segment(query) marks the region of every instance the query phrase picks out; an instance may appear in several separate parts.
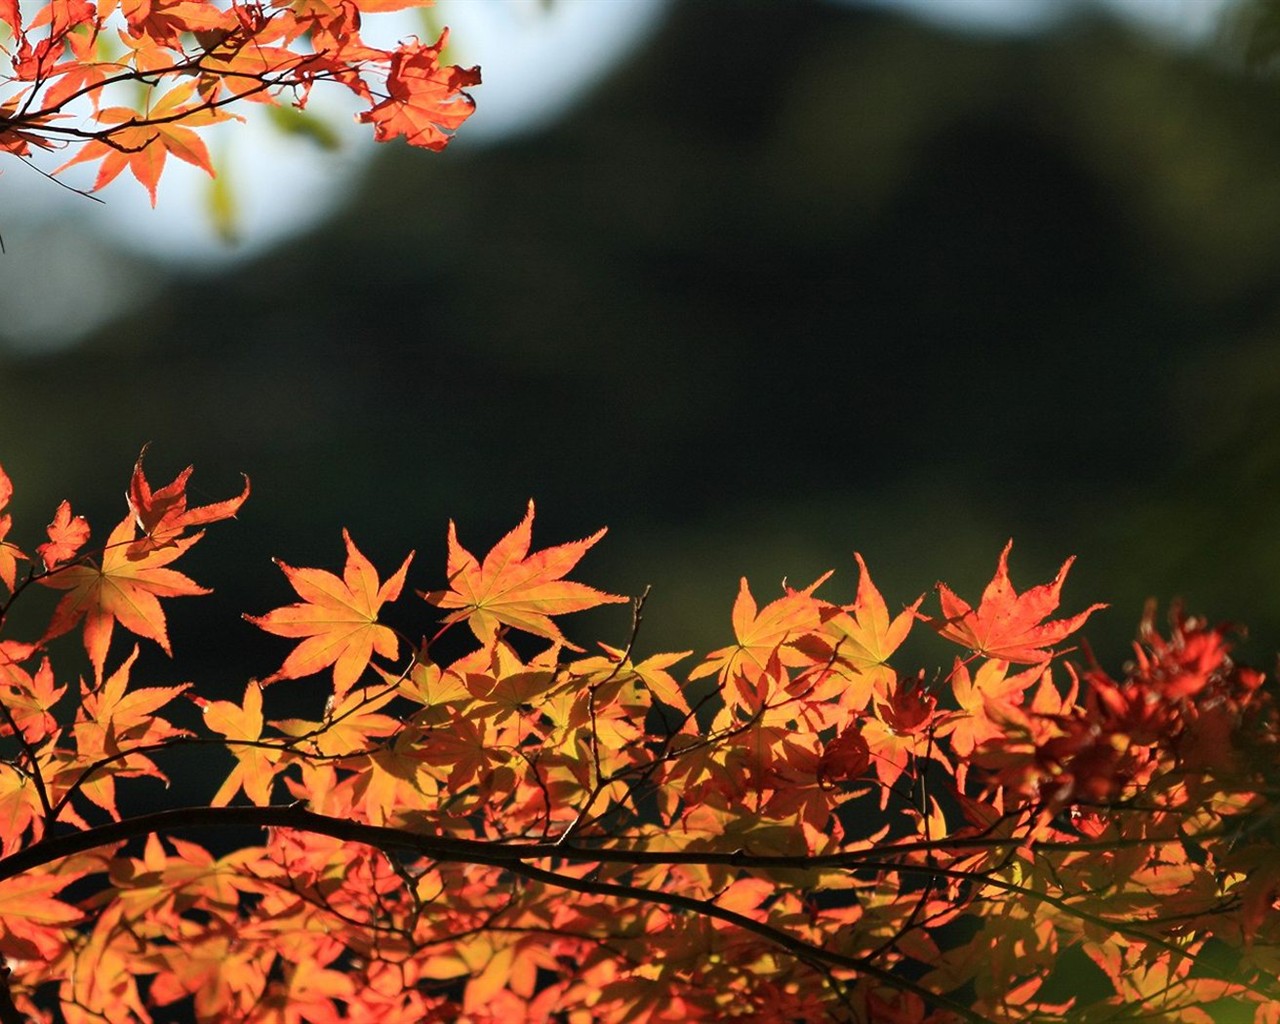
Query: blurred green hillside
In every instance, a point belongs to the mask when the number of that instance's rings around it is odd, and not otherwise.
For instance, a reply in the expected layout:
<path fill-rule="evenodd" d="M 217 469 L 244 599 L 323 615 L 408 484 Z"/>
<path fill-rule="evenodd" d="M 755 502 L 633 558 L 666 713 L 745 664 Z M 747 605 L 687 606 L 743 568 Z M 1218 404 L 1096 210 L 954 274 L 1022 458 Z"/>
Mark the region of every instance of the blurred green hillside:
<path fill-rule="evenodd" d="M 537 498 L 536 546 L 612 527 L 577 576 L 614 592 L 654 585 L 640 650 L 720 645 L 740 574 L 763 596 L 836 567 L 830 596 L 852 598 L 857 548 L 892 606 L 910 601 L 940 578 L 974 597 L 1012 535 L 1014 584 L 1041 582 L 1077 553 L 1064 609 L 1110 601 L 1088 630 L 1104 658 L 1122 658 L 1148 595 L 1253 626 L 1247 654 L 1269 669 L 1280 634 L 1280 82 L 1246 72 L 1222 54 L 1171 50 L 1113 21 L 1080 18 L 1045 36 L 1001 39 L 944 33 L 890 12 L 805 2 L 678 4 L 660 35 L 554 129 L 491 148 L 456 146 L 441 157 L 389 148 L 343 214 L 318 233 L 229 273 L 181 280 L 76 350 L 41 358 L 0 357 L 0 457 L 18 486 L 16 540 L 28 541 L 63 496 L 90 514 L 101 538 L 124 506 L 118 498 L 141 443 L 155 441 L 150 465 L 162 481 L 190 461 L 209 499 L 236 493 L 242 469 L 256 489 L 242 516 L 192 554 L 192 575 L 219 593 L 173 609 L 175 647 L 202 655 L 231 690 L 275 667 L 285 648 L 235 618 L 290 599 L 268 556 L 337 568 L 343 524 L 385 572 L 415 546 L 414 586 L 442 583 L 445 522 L 457 518 L 463 543 L 483 551 Z M 571 636 L 626 640 L 625 608 L 568 626 Z M 951 655 L 924 644 L 925 664 Z"/>

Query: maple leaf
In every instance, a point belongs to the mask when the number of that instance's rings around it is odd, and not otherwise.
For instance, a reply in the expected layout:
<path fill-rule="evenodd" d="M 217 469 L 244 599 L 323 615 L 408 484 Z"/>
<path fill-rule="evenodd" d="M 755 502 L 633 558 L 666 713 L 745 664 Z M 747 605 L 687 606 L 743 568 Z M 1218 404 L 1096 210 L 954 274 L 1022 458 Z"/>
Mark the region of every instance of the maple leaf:
<path fill-rule="evenodd" d="M 244 488 L 241 494 L 225 501 L 189 508 L 186 487 L 194 467 L 188 466 L 170 484 L 153 491 L 144 473 L 142 463 L 147 449 L 145 445 L 135 465 L 127 495 L 128 505 L 144 537 L 133 545 L 129 555 L 136 558 L 150 550 L 172 544 L 187 527 L 200 526 L 234 517 L 251 492 L 249 478 L 244 475 Z"/>
<path fill-rule="evenodd" d="M 5 640 L 0 642 L 0 684 L 2 684 L 21 689 L 29 684 L 30 676 L 20 668 L 20 664 L 32 655 L 38 649 L 36 644 Z"/>
<path fill-rule="evenodd" d="M 803 665 L 807 660 L 784 646 L 795 642 L 819 627 L 826 612 L 835 610 L 813 597 L 813 592 L 832 575 L 829 571 L 806 588 L 798 591 L 788 588 L 787 593 L 759 609 L 745 577 L 741 578 L 739 591 L 731 616 L 737 644 L 713 651 L 688 675 L 691 681 L 717 673 L 722 681 L 739 676 L 752 683 L 759 679 L 776 655 L 782 664 Z"/>
<path fill-rule="evenodd" d="M 681 690 L 678 682 L 666 670 L 675 663 L 689 656 L 691 651 L 671 652 L 656 654 L 639 663 L 633 663 L 624 658 L 624 651 L 600 642 L 600 647 L 604 650 L 611 668 L 610 673 L 618 673 L 618 664 L 622 661 L 623 676 L 634 674 L 635 678 L 667 705 L 687 715 L 692 713 L 685 696 Z"/>
<path fill-rule="evenodd" d="M 396 718 L 380 713 L 380 709 L 384 707 L 397 696 L 396 690 L 389 689 L 372 699 L 366 692 L 352 692 L 337 700 L 330 701 L 326 706 L 324 720 L 319 722 L 298 719 L 274 720 L 270 724 L 285 734 L 301 741 L 293 743 L 295 747 L 303 746 L 326 757 L 336 757 L 343 754 L 359 756 L 375 746 L 373 739 L 395 733 L 400 723 Z"/>
<path fill-rule="evenodd" d="M 374 566 L 359 552 L 346 529 L 343 534 L 348 554 L 342 580 L 328 571 L 311 568 L 294 568 L 275 560 L 303 601 L 276 609 L 260 617 L 244 616 L 248 621 L 275 635 L 303 639 L 274 674 L 262 681 L 264 685 L 279 680 L 305 677 L 333 665 L 335 695 L 342 697 L 361 676 L 374 653 L 394 659 L 399 653 L 399 639 L 391 629 L 377 621 L 380 606 L 399 597 L 414 552 L 410 552 L 396 573 L 380 586 Z"/>
<path fill-rule="evenodd" d="M 1027 720 L 1017 709 L 1023 704 L 1025 692 L 1032 686 L 1043 681 L 1051 669 L 1043 661 L 1013 676 L 1008 675 L 1008 664 L 998 660 L 986 660 L 972 677 L 965 662 L 957 658 L 950 678 L 959 710 L 945 714 L 934 735 L 940 738 L 950 734 L 952 750 L 962 759 L 956 767 L 956 785 L 963 792 L 971 758 L 975 750 L 988 741 L 998 741 L 1007 734 L 1007 722 Z"/>
<path fill-rule="evenodd" d="M 24 847 L 28 829 L 32 830 L 32 838 L 39 839 L 44 830 L 44 809 L 39 798 L 39 792 L 28 774 L 8 763 L 0 762 L 0 854 L 7 856 Z"/>
<path fill-rule="evenodd" d="M 842 781 L 858 777 L 868 768 L 871 759 L 870 748 L 857 725 L 851 725 L 823 746 L 822 754 L 815 767 L 815 776 L 819 785 L 835 785 Z"/>
<path fill-rule="evenodd" d="M 14 588 L 16 580 L 16 561 L 27 558 L 18 548 L 4 540 L 11 527 L 11 516 L 3 513 L 0 517 L 0 579 L 11 592 Z M 4 470 L 0 466 L 0 510 L 4 509 L 12 495 L 12 483 Z"/>
<path fill-rule="evenodd" d="M 53 959 L 61 950 L 62 943 L 58 940 L 56 931 L 49 926 L 65 925 L 83 919 L 84 912 L 56 898 L 54 894 L 67 887 L 70 879 L 56 875 L 27 874 L 0 881 L 0 953 L 16 959 Z"/>
<path fill-rule="evenodd" d="M 35 747 L 57 730 L 57 723 L 51 711 L 67 690 L 65 686 L 58 687 L 48 658 L 42 660 L 33 676 L 8 659 L 6 648 L 25 647 L 29 645 L 16 645 L 6 641 L 0 641 L 0 680 L 4 681 L 8 689 L 4 698 L 17 729 L 29 746 Z M 8 731 L 7 724 L 0 729 L 0 735 Z"/>
<path fill-rule="evenodd" d="M 874 582 L 862 556 L 855 552 L 860 574 L 855 603 L 824 612 L 821 633 L 811 633 L 795 644 L 807 653 L 815 665 L 824 665 L 834 661 L 848 667 L 851 673 L 832 673 L 827 687 L 815 692 L 815 696 L 837 695 L 841 704 L 852 711 L 862 711 L 875 693 L 884 694 L 897 678 L 887 661 L 903 642 L 917 616 L 916 612 L 923 598 L 919 597 L 891 619 L 885 602 Z"/>
<path fill-rule="evenodd" d="M 610 594 L 577 582 L 561 579 L 606 532 L 604 528 L 584 539 L 529 553 L 535 506 L 531 499 L 522 522 L 491 549 L 482 563 L 458 543 L 455 524 L 449 523 L 447 571 L 451 589 L 420 593 L 425 600 L 441 608 L 459 609 L 446 617 L 445 623 L 466 620 L 476 637 L 487 646 L 494 642 L 501 624 L 552 640 L 574 651 L 583 650 L 568 642 L 550 616 L 588 609 L 602 604 L 628 601 L 625 596 Z"/>
<path fill-rule="evenodd" d="M 91 140 L 73 157 L 54 170 L 54 175 L 75 164 L 103 160 L 93 186 L 95 191 L 105 187 L 126 168 L 147 188 L 153 208 L 156 203 L 156 188 L 169 153 L 215 176 L 206 144 L 192 129 L 227 119 L 231 116 L 203 101 L 184 107 L 195 92 L 196 82 L 176 86 L 143 112 L 125 107 L 105 107 L 94 116 L 99 123 L 114 126 L 103 131 L 102 136 Z"/>
<path fill-rule="evenodd" d="M 163 967 L 150 989 L 150 996 L 158 1005 L 166 1006 L 187 996 L 193 996 L 197 1020 L 248 1020 L 254 1003 L 266 985 L 268 966 L 274 958 L 274 952 L 221 932 L 186 940 L 181 946 L 161 947 L 153 954 Z"/>
<path fill-rule="evenodd" d="M 888 659 L 902 643 L 916 618 L 915 614 L 923 599 L 923 595 L 891 619 L 884 599 L 872 579 L 861 553 L 854 553 L 860 571 L 858 588 L 854 604 L 843 608 L 843 613 L 831 619 L 828 628 L 836 637 L 850 645 L 848 650 L 842 645 L 840 649 L 841 657 L 850 662 L 860 671 L 869 672 L 884 667 Z"/>
<path fill-rule="evenodd" d="M 420 750 L 424 765 L 435 774 L 441 774 L 443 766 L 452 766 L 445 783 L 449 792 L 456 793 L 472 783 L 494 763 L 505 763 L 511 754 L 494 740 L 495 732 L 492 720 L 477 716 L 459 716 L 450 720 L 446 727 L 433 728 L 425 733 L 421 742 Z"/>
<path fill-rule="evenodd" d="M 931 758 L 950 767 L 944 754 L 933 741 L 934 725 L 937 719 L 937 700 L 925 689 L 922 676 L 897 678 L 886 695 L 875 703 L 875 716 L 866 718 L 862 723 L 861 735 L 869 747 L 872 765 L 883 784 L 880 795 L 881 810 L 886 806 L 890 790 L 913 763 Z"/>
<path fill-rule="evenodd" d="M 985 589 L 976 610 L 940 582 L 938 588 L 943 617 L 927 620 L 940 635 L 989 658 L 1022 664 L 1033 664 L 1050 659 L 1054 652 L 1044 649 L 1057 643 L 1079 628 L 1094 611 L 1108 606 L 1097 602 L 1082 612 L 1068 618 L 1044 622 L 1045 617 L 1058 607 L 1061 589 L 1075 556 L 1066 560 L 1051 583 L 1039 585 L 1019 595 L 1012 586 L 1007 571 L 1007 561 L 1012 545 L 1010 540 L 1001 553 L 995 575 Z"/>
<path fill-rule="evenodd" d="M 474 101 L 461 89 L 480 84 L 480 69 L 442 66 L 437 61 L 448 39 L 447 30 L 435 44 L 427 46 L 417 43 L 402 44 L 392 55 L 387 81 L 388 98 L 360 114 L 359 120 L 375 125 L 375 136 L 378 141 L 386 141 L 401 136 L 411 145 L 441 150 L 448 144 L 452 134 L 474 111 Z"/>
<path fill-rule="evenodd" d="M 76 61 L 91 61 L 101 22 L 94 4 L 88 0 L 53 0 L 36 12 L 27 28 L 28 33 L 44 25 L 49 25 L 48 35 L 32 46 L 26 35 L 20 31 L 14 33 L 20 43 L 14 58 L 14 67 L 19 79 L 38 82 L 50 76 L 53 64 L 66 46 L 70 48 Z M 16 9 L 11 13 L 16 21 L 20 15 Z"/>
<path fill-rule="evenodd" d="M 74 727 L 79 760 L 91 764 L 109 759 L 111 763 L 96 769 L 80 783 L 84 796 L 119 820 L 115 797 L 115 780 L 129 776 L 148 775 L 167 782 L 167 778 L 151 759 L 131 748 L 148 746 L 191 734 L 174 726 L 156 713 L 186 691 L 190 685 L 186 683 L 175 686 L 130 688 L 130 674 L 140 649 L 135 645 L 131 653 L 116 671 L 94 691 L 82 686 L 81 715 Z"/>
<path fill-rule="evenodd" d="M 202 0 L 122 0 L 121 9 L 128 23 L 130 33 L 135 37 L 148 36 L 172 48 L 180 47 L 179 34 L 215 30 L 226 26 L 229 20 L 225 12 Z"/>
<path fill-rule="evenodd" d="M 260 740 L 264 722 L 262 710 L 262 694 L 260 684 L 251 681 L 247 684 L 243 704 L 238 705 L 230 701 L 212 701 L 199 697 L 190 698 L 202 709 L 205 722 L 209 728 L 233 741 L 244 741 L 228 745 L 238 761 L 236 766 L 223 782 L 211 801 L 211 806 L 225 806 L 242 787 L 253 804 L 260 806 L 268 806 L 275 772 L 273 765 L 281 755 L 282 751 L 272 751 L 253 744 Z"/>
<path fill-rule="evenodd" d="M 43 94 L 42 104 L 46 110 L 56 111 L 78 96 L 85 95 L 90 96 L 95 111 L 100 108 L 101 88 L 110 78 L 113 70 L 118 70 L 114 65 L 100 64 L 78 64 L 74 62 L 67 62 L 54 69 L 58 76 Z M 38 136 L 30 140 L 49 148 Z"/>
<path fill-rule="evenodd" d="M 36 547 L 37 552 L 41 557 L 47 570 L 51 570 L 73 559 L 90 536 L 90 528 L 86 520 L 81 516 L 72 516 L 70 503 L 64 500 L 60 504 L 51 523 L 47 527 L 48 541 Z"/>
<path fill-rule="evenodd" d="M 118 621 L 123 627 L 140 636 L 150 639 L 171 655 L 164 613 L 158 599 L 210 593 L 186 576 L 166 567 L 204 536 L 201 532 L 174 542 L 170 547 L 150 552 L 139 558 L 130 558 L 128 550 L 135 537 L 134 519 L 128 515 L 110 534 L 99 565 L 81 564 L 67 566 L 39 581 L 50 588 L 67 590 L 54 612 L 44 640 L 51 639 L 70 631 L 83 616 L 85 620 L 84 643 L 95 670 L 96 678 L 101 679 L 114 624 Z"/>

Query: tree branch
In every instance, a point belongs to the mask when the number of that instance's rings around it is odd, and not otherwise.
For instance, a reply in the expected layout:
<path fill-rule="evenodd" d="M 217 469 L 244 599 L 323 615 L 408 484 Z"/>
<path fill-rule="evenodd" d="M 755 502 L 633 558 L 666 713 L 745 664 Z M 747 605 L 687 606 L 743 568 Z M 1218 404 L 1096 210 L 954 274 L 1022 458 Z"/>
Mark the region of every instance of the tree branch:
<path fill-rule="evenodd" d="M 728 852 L 595 849 L 552 842 L 506 843 L 426 834 L 393 827 L 372 825 L 317 814 L 298 806 L 239 806 L 231 807 L 188 807 L 157 812 L 45 839 L 0 860 L 0 881 L 79 853 L 151 834 L 193 829 L 245 827 L 285 828 L 319 834 L 388 851 L 410 852 L 437 861 L 498 866 L 526 878 L 563 889 L 658 904 L 720 920 L 760 936 L 798 957 L 861 973 L 913 993 L 970 1021 L 981 1022 L 978 1015 L 868 960 L 829 951 L 776 928 L 703 899 L 646 888 L 573 877 L 527 863 L 539 859 L 576 863 L 721 865 L 745 868 L 805 868 L 842 867 L 895 871 L 915 871 L 955 878 L 966 878 L 1048 904 L 1074 916 L 1183 955 L 1187 952 L 1126 922 L 1101 918 L 1050 894 L 983 875 L 883 859 L 895 847 L 821 855 L 755 855 L 742 850 Z M 992 845 L 992 840 L 937 841 L 935 848 Z M 27 1024 L 21 1016 L 8 1016 L 0 990 L 0 1024 Z"/>

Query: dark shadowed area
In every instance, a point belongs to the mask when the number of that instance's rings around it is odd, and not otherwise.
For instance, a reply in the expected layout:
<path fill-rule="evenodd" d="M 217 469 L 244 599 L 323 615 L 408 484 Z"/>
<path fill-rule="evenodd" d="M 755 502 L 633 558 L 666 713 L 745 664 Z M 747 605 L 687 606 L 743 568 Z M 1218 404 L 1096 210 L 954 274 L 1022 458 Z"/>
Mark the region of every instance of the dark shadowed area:
<path fill-rule="evenodd" d="M 1063 610 L 1109 601 L 1087 630 L 1105 661 L 1118 664 L 1149 596 L 1253 627 L 1247 654 L 1268 669 L 1280 644 L 1280 538 L 1274 525 L 1280 489 L 1280 86 L 1215 53 L 1170 50 L 1116 22 L 1083 16 L 1042 37 L 951 35 L 890 12 L 815 3 L 678 3 L 661 33 L 554 129 L 505 144 L 435 155 L 389 148 L 343 214 L 314 235 L 230 272 L 178 281 L 74 350 L 44 357 L 0 356 L 0 440 L 16 488 L 14 539 L 27 544 L 64 496 L 106 537 L 140 445 L 158 482 L 194 461 L 194 490 L 210 501 L 236 493 L 244 470 L 255 490 L 238 523 L 219 526 L 185 563 L 216 595 L 170 606 L 179 675 L 214 697 L 275 669 L 289 645 L 237 620 L 293 599 L 269 557 L 339 569 L 343 525 L 386 575 L 415 547 L 414 588 L 443 585 L 445 523 L 456 518 L 464 544 L 482 552 L 537 499 L 536 547 L 612 528 L 576 577 L 624 594 L 653 584 L 640 650 L 720 646 L 740 574 L 764 597 L 835 567 L 830 596 L 852 599 L 860 550 L 892 607 L 909 602 L 939 579 L 975 598 L 1010 536 L 1014 584 L 1040 583 L 1076 553 Z M 571 635 L 625 641 L 630 618 L 620 606 L 567 622 Z M 926 637 L 901 667 L 952 656 Z M 407 595 L 396 614 L 417 633 L 418 598 Z"/>

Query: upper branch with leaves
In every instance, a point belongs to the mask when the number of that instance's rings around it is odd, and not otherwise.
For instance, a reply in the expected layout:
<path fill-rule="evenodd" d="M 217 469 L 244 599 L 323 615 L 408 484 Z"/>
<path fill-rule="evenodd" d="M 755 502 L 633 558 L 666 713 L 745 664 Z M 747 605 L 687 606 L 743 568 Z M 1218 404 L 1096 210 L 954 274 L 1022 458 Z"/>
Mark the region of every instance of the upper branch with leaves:
<path fill-rule="evenodd" d="M 18 0 L 0 0 L 0 39 L 7 30 L 9 73 L 0 74 L 0 150 L 25 159 L 37 149 L 64 149 L 72 155 L 53 173 L 78 163 L 98 163 L 93 189 L 100 189 L 127 168 L 156 201 L 156 187 L 169 154 L 214 174 L 202 128 L 241 117 L 234 111 L 247 102 L 305 106 L 316 83 L 333 83 L 350 91 L 367 107 L 357 117 L 372 126 L 379 141 L 402 137 L 411 145 L 441 150 L 474 108 L 465 88 L 479 84 L 479 71 L 440 63 L 448 32 L 431 43 L 407 38 L 392 50 L 370 46 L 360 37 L 362 15 L 427 5 L 432 0 L 275 0 L 271 3 L 199 0 L 52 0 L 25 19 Z"/>

